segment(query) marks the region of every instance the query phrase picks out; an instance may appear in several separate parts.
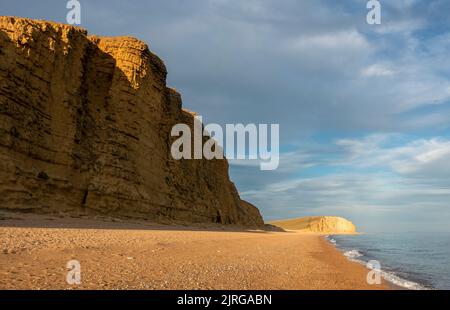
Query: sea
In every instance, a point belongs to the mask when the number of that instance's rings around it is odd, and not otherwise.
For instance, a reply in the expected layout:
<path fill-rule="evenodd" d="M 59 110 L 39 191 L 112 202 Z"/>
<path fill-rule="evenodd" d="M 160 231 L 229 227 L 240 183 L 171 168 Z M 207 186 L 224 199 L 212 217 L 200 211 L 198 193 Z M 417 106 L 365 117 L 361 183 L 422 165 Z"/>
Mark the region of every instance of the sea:
<path fill-rule="evenodd" d="M 354 261 L 366 266 L 370 261 L 378 261 L 381 267 L 381 274 L 384 279 L 399 287 L 414 290 L 428 290 L 432 289 L 443 290 L 450 290 L 450 233 L 408 232 L 410 233 L 379 233 L 355 235 L 331 235 L 326 237 L 329 241 L 341 251 L 349 260 Z M 369 264 L 369 267 L 374 265 Z"/>

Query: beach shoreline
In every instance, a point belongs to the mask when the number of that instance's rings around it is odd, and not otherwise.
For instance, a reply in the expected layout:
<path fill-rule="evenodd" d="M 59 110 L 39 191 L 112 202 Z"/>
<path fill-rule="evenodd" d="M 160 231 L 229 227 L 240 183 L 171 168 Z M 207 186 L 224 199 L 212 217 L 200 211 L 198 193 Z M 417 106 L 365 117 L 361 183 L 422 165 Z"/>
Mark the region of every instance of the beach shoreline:
<path fill-rule="evenodd" d="M 393 289 L 386 281 L 379 285 L 368 285 L 366 279 L 369 270 L 357 263 L 349 261 L 343 254 L 325 239 L 323 234 L 291 232 L 240 231 L 236 228 L 227 229 L 216 226 L 164 226 L 141 222 L 124 222 L 43 215 L 17 214 L 0 218 L 0 243 L 3 247 L 0 256 L 0 289 L 114 289 L 125 290 L 129 289 L 166 290 L 180 289 L 257 290 L 321 290 L 348 289 L 352 290 Z M 67 263 L 72 260 L 80 261 L 81 268 L 81 285 L 69 285 L 66 281 Z"/>

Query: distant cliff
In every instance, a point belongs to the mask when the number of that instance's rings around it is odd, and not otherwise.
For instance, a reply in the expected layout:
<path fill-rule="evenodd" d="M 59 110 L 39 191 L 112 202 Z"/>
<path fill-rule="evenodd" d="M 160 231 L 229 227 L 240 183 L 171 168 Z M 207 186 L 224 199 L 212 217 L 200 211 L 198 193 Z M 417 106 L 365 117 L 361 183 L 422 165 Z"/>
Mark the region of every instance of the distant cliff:
<path fill-rule="evenodd" d="M 307 217 L 287 220 L 270 222 L 271 224 L 282 228 L 288 230 L 294 230 L 306 232 L 311 232 L 331 234 L 348 233 L 356 233 L 356 229 L 355 225 L 351 222 L 345 219 L 340 217 L 319 216 L 317 217 Z"/>
<path fill-rule="evenodd" d="M 104 214 L 152 220 L 163 223 L 206 223 L 237 224 L 247 226 L 262 226 L 263 221 L 257 208 L 241 200 L 228 175 L 228 164 L 226 160 L 173 160 L 170 153 L 172 125 L 186 123 L 193 127 L 193 115 L 182 109 L 181 95 L 166 86 L 166 69 L 163 62 L 149 50 L 145 43 L 130 37 L 115 38 L 88 36 L 86 30 L 61 24 L 10 17 L 0 17 L 0 208 L 33 212 L 71 212 L 89 214 Z"/>

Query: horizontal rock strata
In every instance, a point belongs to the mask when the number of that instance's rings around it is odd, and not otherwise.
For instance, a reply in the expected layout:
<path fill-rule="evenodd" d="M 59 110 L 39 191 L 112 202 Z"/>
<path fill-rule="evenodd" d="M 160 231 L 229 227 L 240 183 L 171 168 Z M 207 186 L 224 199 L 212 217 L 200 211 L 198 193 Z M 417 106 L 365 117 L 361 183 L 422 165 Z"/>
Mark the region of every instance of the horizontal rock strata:
<path fill-rule="evenodd" d="M 178 123 L 193 125 L 194 115 L 182 109 L 181 95 L 166 86 L 166 69 L 164 63 L 141 41 L 128 37 L 115 38 L 88 36 L 85 30 L 67 25 L 10 17 L 0 17 L 0 208 L 25 212 L 103 214 L 151 220 L 162 223 L 212 223 L 260 226 L 264 224 L 258 210 L 252 205 L 241 200 L 235 187 L 229 180 L 227 160 L 173 160 L 170 153 L 172 126 Z"/>

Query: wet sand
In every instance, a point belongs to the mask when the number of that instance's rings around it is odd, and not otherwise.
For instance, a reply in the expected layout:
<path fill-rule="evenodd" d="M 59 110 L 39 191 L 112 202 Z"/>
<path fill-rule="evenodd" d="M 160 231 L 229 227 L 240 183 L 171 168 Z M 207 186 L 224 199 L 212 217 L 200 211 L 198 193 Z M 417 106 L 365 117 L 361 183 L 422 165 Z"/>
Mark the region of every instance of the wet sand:
<path fill-rule="evenodd" d="M 193 227 L 161 226 L 145 223 L 114 222 L 103 219 L 99 220 L 18 214 L 8 216 L 3 214 L 0 218 L 0 289 L 210 289 L 238 290 L 251 289 L 323 290 L 334 289 L 389 289 L 386 284 L 371 286 L 366 283 L 367 269 L 360 265 L 349 261 L 320 235 L 294 232 L 241 231 L 213 226 Z M 68 270 L 65 265 L 71 260 L 78 260 L 81 266 L 81 285 L 69 285 L 66 281 Z"/>

